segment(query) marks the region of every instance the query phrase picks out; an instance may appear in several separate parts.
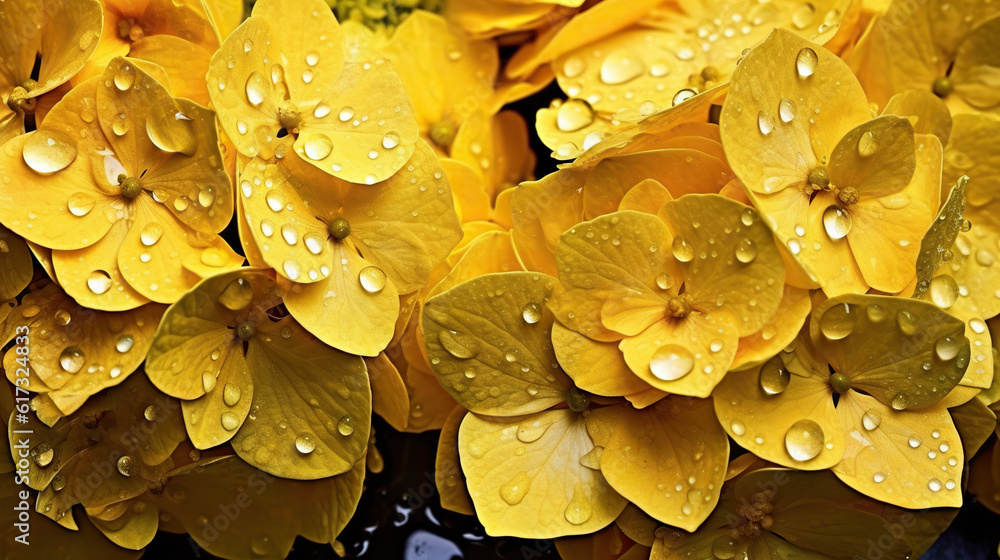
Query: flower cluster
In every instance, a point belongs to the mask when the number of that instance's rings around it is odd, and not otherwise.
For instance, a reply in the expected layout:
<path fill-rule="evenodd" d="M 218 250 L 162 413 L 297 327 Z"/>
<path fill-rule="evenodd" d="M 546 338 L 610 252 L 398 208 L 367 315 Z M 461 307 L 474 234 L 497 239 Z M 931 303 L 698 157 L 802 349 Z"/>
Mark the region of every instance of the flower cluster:
<path fill-rule="evenodd" d="M 244 13 L 242 0 L 20 0 L 0 3 L 0 345 L 9 390 L 0 391 L 12 461 L 0 460 L 4 502 L 28 500 L 37 515 L 31 548 L 5 541 L 10 558 L 138 558 L 159 531 L 188 534 L 209 553 L 230 559 L 285 558 L 299 535 L 345 554 L 338 537 L 359 506 L 367 471 L 381 471 L 372 415 L 401 433 L 440 430 L 435 479 L 443 508 L 475 516 L 490 535 L 554 540 L 563 558 L 639 559 L 917 558 L 947 529 L 969 491 L 1000 513 L 999 427 L 1000 203 L 1000 3 L 946 0 L 698 0 L 258 0 Z M 254 506 L 218 520 L 220 506 L 251 499 Z M 567 99 L 542 100 L 535 115 L 522 107 L 561 90 Z M 531 134 L 553 153 L 534 153 Z"/>

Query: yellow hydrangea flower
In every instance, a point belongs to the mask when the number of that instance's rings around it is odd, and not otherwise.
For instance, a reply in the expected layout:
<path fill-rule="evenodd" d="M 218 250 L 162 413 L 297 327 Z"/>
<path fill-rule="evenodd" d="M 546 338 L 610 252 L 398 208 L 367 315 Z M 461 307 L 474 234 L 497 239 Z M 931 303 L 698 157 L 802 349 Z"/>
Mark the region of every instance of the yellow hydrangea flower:
<path fill-rule="evenodd" d="M 209 92 L 223 127 L 241 155 L 265 159 L 299 158 L 334 176 L 350 182 L 372 184 L 386 180 L 406 164 L 415 150 L 418 132 L 412 109 L 397 75 L 386 60 L 366 51 L 348 51 L 341 26 L 322 0 L 261 0 L 255 4 L 251 16 L 225 40 L 212 59 L 208 75 Z"/>
<path fill-rule="evenodd" d="M 996 114 L 1000 104 L 996 80 L 1000 67 L 992 46 L 1000 35 L 1000 9 L 994 3 L 965 0 L 955 1 L 931 0 L 914 4 L 901 0 L 894 0 L 884 13 L 876 17 L 847 60 L 860 80 L 870 100 L 883 107 L 893 95 L 912 89 L 930 91 L 943 98 L 954 113 L 984 111 Z"/>
<path fill-rule="evenodd" d="M 151 301 L 171 303 L 203 277 L 243 262 L 216 233 L 223 229 L 232 217 L 233 203 L 230 181 L 222 166 L 213 112 L 190 101 L 171 97 L 163 86 L 129 60 L 117 57 L 102 74 L 76 87 L 50 112 L 40 129 L 3 145 L 5 175 L 12 181 L 0 184 L 0 221 L 27 239 L 51 250 L 54 270 L 63 289 L 81 305 L 108 311 L 133 309 Z"/>
<path fill-rule="evenodd" d="M 98 46 L 102 22 L 101 4 L 96 0 L 69 0 L 55 4 L 39 0 L 25 0 L 0 4 L 0 34 L 3 38 L 0 48 L 0 96 L 4 103 L 0 107 L 0 145 L 25 131 L 25 120 L 32 120 L 41 97 L 57 88 L 79 72 Z M 36 57 L 41 61 L 35 75 Z"/>
<path fill-rule="evenodd" d="M 830 296 L 847 292 L 862 293 L 871 288 L 892 294 L 904 290 L 914 276 L 921 240 L 936 216 L 940 199 L 942 146 L 938 138 L 930 134 L 916 134 L 908 118 L 886 115 L 873 119 L 863 90 L 847 65 L 832 53 L 787 31 L 777 30 L 747 56 L 736 70 L 721 116 L 722 141 L 731 165 L 745 187 L 749 197 L 788 249 Z"/>
<path fill-rule="evenodd" d="M 802 470 L 831 469 L 846 484 L 875 499 L 907 508 L 958 507 L 962 502 L 960 483 L 963 466 L 962 440 L 942 399 L 956 386 L 968 366 L 970 351 L 962 322 L 924 301 L 884 296 L 846 295 L 825 301 L 814 309 L 808 330 L 791 347 L 757 369 L 729 374 L 715 390 L 714 401 L 719 420 L 736 442 L 763 459 Z"/>

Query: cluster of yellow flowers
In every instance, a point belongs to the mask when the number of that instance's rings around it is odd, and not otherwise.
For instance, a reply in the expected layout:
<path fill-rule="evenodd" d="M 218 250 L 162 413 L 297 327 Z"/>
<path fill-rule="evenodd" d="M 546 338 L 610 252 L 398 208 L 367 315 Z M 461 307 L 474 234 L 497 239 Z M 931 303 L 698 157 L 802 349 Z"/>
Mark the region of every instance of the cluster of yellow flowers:
<path fill-rule="evenodd" d="M 31 507 L 0 510 L 7 558 L 138 558 L 159 530 L 187 534 L 211 554 L 234 559 L 285 558 L 298 535 L 345 553 L 337 538 L 358 507 L 367 470 L 382 470 L 371 414 L 403 433 L 440 430 L 435 478 L 443 507 L 475 516 L 490 535 L 550 539 L 566 559 L 918 558 L 951 522 L 967 489 L 1000 513 L 1000 446 L 993 437 L 1000 408 L 1000 262 L 1000 2 L 964 0 L 258 0 L 244 19 L 242 0 L 0 0 L 0 340 L 8 389 L 0 392 L 12 460 L 0 459 L 0 502 Z M 537 95 L 555 80 L 568 99 L 544 103 L 530 124 L 508 104 Z M 564 163 L 536 181 L 532 132 Z M 230 503 L 240 515 L 217 516 Z"/>

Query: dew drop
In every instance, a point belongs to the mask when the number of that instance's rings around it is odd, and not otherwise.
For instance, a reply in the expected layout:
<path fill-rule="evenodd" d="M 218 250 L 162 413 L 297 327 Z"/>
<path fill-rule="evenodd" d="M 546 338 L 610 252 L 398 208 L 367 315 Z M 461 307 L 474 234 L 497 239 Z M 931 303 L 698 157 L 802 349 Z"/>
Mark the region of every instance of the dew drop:
<path fill-rule="evenodd" d="M 825 231 L 831 239 L 838 240 L 847 236 L 852 227 L 853 221 L 850 215 L 838 206 L 832 205 L 827 207 L 823 214 L 823 222 Z"/>
<path fill-rule="evenodd" d="M 859 139 L 858 144 L 858 152 L 861 157 L 870 157 L 877 151 L 877 143 L 873 132 L 869 130 L 864 132 Z"/>
<path fill-rule="evenodd" d="M 470 359 L 478 355 L 480 349 L 479 344 L 474 336 L 462 334 L 448 330 L 442 330 L 439 335 L 439 341 L 443 348 L 450 354 L 456 358 L 461 359 Z"/>
<path fill-rule="evenodd" d="M 757 246 L 754 240 L 748 237 L 738 240 L 735 252 L 737 260 L 745 264 L 752 262 L 756 257 L 758 253 Z"/>
<path fill-rule="evenodd" d="M 812 49 L 807 47 L 800 50 L 796 58 L 796 71 L 801 78 L 805 78 L 813 75 L 818 65 L 818 57 L 816 52 Z"/>
<path fill-rule="evenodd" d="M 242 395 L 242 391 L 239 386 L 231 383 L 226 383 L 223 390 L 223 400 L 226 406 L 232 407 L 237 405 L 241 399 Z"/>
<path fill-rule="evenodd" d="M 675 344 L 667 344 L 657 348 L 650 359 L 649 368 L 658 379 L 670 381 L 679 379 L 691 372 L 694 366 L 694 356 L 685 348 Z"/>
<path fill-rule="evenodd" d="M 943 309 L 947 309 L 953 306 L 956 302 L 959 296 L 959 288 L 955 279 L 951 276 L 947 274 L 943 274 L 937 276 L 932 279 L 929 287 L 929 293 L 934 304 Z"/>
<path fill-rule="evenodd" d="M 120 353 L 125 353 L 129 352 L 132 348 L 134 344 L 134 340 L 132 336 L 128 335 L 123 335 L 118 338 L 116 345 L 116 350 Z"/>
<path fill-rule="evenodd" d="M 645 72 L 645 66 L 641 58 L 628 51 L 622 50 L 611 53 L 607 56 L 602 63 L 600 71 L 600 78 L 603 83 L 611 85 L 623 84 L 636 78 Z"/>
<path fill-rule="evenodd" d="M 238 428 L 240 423 L 239 418 L 236 414 L 227 411 L 227 412 L 222 413 L 220 420 L 223 428 L 228 431 L 233 431 Z"/>
<path fill-rule="evenodd" d="M 820 329 L 824 336 L 830 340 L 840 340 L 850 335 L 854 330 L 858 321 L 858 314 L 855 306 L 845 303 L 836 305 L 826 311 L 822 316 L 819 323 Z"/>
<path fill-rule="evenodd" d="M 823 448 L 825 441 L 823 430 L 818 423 L 809 419 L 802 419 L 793 424 L 785 434 L 785 447 L 789 455 L 796 461 L 808 461 L 819 455 Z"/>
<path fill-rule="evenodd" d="M 247 99 L 252 106 L 258 106 L 263 103 L 271 86 L 267 79 L 261 73 L 254 71 L 250 75 L 246 83 L 245 90 Z"/>
<path fill-rule="evenodd" d="M 22 156 L 25 163 L 33 170 L 42 174 L 50 174 L 63 170 L 76 160 L 78 152 L 75 143 L 66 135 L 57 131 L 40 130 L 30 134 L 22 149 Z"/>
<path fill-rule="evenodd" d="M 363 289 L 369 293 L 378 293 L 382 291 L 386 284 L 386 275 L 380 268 L 373 266 L 368 266 L 359 271 L 359 281 Z"/>
<path fill-rule="evenodd" d="M 395 149 L 400 143 L 400 138 L 398 134 L 394 132 L 388 132 L 383 136 L 382 141 L 382 147 L 387 150 Z"/>
<path fill-rule="evenodd" d="M 566 132 L 573 132 L 591 125 L 594 121 L 594 112 L 589 103 L 581 99 L 570 99 L 561 105 L 558 110 L 556 119 L 559 130 Z"/>
<path fill-rule="evenodd" d="M 33 461 L 40 467 L 44 468 L 51 464 L 54 457 L 54 450 L 48 443 L 41 443 L 31 449 L 29 453 Z"/>
<path fill-rule="evenodd" d="M 675 259 L 681 262 L 690 262 L 694 257 L 694 248 L 682 237 L 678 236 L 673 239 L 672 244 L 672 253 Z"/>
<path fill-rule="evenodd" d="M 163 233 L 162 227 L 156 223 L 150 223 L 143 228 L 140 234 L 140 239 L 142 244 L 147 247 L 155 245 L 162 237 Z"/>
<path fill-rule="evenodd" d="M 316 444 L 307 436 L 301 436 L 296 438 L 294 442 L 296 449 L 299 453 L 305 454 L 309 454 L 313 452 L 316 448 Z"/>
<path fill-rule="evenodd" d="M 786 368 L 780 356 L 775 356 L 766 362 L 761 368 L 759 376 L 759 383 L 762 390 L 769 395 L 774 395 L 782 393 L 788 386 L 790 382 L 790 375 Z"/>
<path fill-rule="evenodd" d="M 784 98 L 779 102 L 779 116 L 783 123 L 789 123 L 794 120 L 796 113 L 796 108 L 794 103 L 790 99 Z"/>
<path fill-rule="evenodd" d="M 81 370 L 85 362 L 86 358 L 83 350 L 76 346 L 68 346 L 60 353 L 59 361 L 61 368 L 65 371 L 71 374 L 75 374 Z"/>
<path fill-rule="evenodd" d="M 542 310 L 539 304 L 532 302 L 527 304 L 522 308 L 521 315 L 526 324 L 535 324 L 539 322 L 542 316 Z"/>
<path fill-rule="evenodd" d="M 746 427 L 744 423 L 738 419 L 734 419 L 730 424 L 731 431 L 737 436 L 741 436 L 745 435 L 746 431 Z"/>
<path fill-rule="evenodd" d="M 253 299 L 253 289 L 250 283 L 243 278 L 237 278 L 229 283 L 215 300 L 224 307 L 232 311 L 239 311 L 248 307 Z"/>
<path fill-rule="evenodd" d="M 586 522 L 592 517 L 593 509 L 587 497 L 582 484 L 578 483 L 574 491 L 571 499 L 565 510 L 564 515 L 565 519 L 572 525 L 580 525 Z"/>
<path fill-rule="evenodd" d="M 517 474 L 509 481 L 501 486 L 499 490 L 500 497 L 509 505 L 513 506 L 519 504 L 529 491 L 532 479 L 526 472 L 522 471 Z"/>
<path fill-rule="evenodd" d="M 775 120 L 771 115 L 764 111 L 760 111 L 758 114 L 758 127 L 761 133 L 766 136 L 771 133 L 775 126 Z"/>
<path fill-rule="evenodd" d="M 353 421 L 349 416 L 345 416 L 338 422 L 337 427 L 338 432 L 343 436 L 350 436 L 354 431 Z"/>
<path fill-rule="evenodd" d="M 129 477 L 134 473 L 136 466 L 134 461 L 130 455 L 124 455 L 117 460 L 117 469 L 122 476 Z"/>

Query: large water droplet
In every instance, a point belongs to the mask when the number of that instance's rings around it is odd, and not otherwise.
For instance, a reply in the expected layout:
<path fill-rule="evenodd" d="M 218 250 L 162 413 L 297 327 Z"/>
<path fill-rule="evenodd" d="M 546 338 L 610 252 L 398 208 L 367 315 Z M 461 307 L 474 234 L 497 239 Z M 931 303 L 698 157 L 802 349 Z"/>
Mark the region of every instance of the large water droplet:
<path fill-rule="evenodd" d="M 125 353 L 129 352 L 132 348 L 134 344 L 134 340 L 132 336 L 128 335 L 121 335 L 116 342 L 116 348 L 119 353 Z"/>
<path fill-rule="evenodd" d="M 251 105 L 257 106 L 261 105 L 264 101 L 268 93 L 272 86 L 268 80 L 260 73 L 255 71 L 250 74 L 245 88 L 247 99 Z"/>
<path fill-rule="evenodd" d="M 594 120 L 594 112 L 589 103 L 581 99 L 570 99 L 561 105 L 557 112 L 557 125 L 559 129 L 564 132 L 574 132 L 592 124 Z"/>
<path fill-rule="evenodd" d="M 621 50 L 609 54 L 603 61 L 600 71 L 600 77 L 602 82 L 606 84 L 613 85 L 625 83 L 634 79 L 645 72 L 645 66 L 641 58 L 629 51 Z"/>
<path fill-rule="evenodd" d="M 851 215 L 836 205 L 827 207 L 824 212 L 823 217 L 824 228 L 827 234 L 831 239 L 838 240 L 843 238 L 850 232 L 853 221 Z"/>
<path fill-rule="evenodd" d="M 48 443 L 41 443 L 40 444 L 32 448 L 29 453 L 33 461 L 40 467 L 44 468 L 51 464 L 54 457 L 54 450 Z"/>
<path fill-rule="evenodd" d="M 160 240 L 163 234 L 163 229 L 158 223 L 150 223 L 145 226 L 140 233 L 140 237 L 141 243 L 145 246 L 153 246 Z"/>
<path fill-rule="evenodd" d="M 236 430 L 239 426 L 240 421 L 238 416 L 235 414 L 229 411 L 222 413 L 220 420 L 223 428 L 228 431 L 232 431 Z"/>
<path fill-rule="evenodd" d="M 933 278 L 930 283 L 929 292 L 933 303 L 943 309 L 947 309 L 953 306 L 956 302 L 959 296 L 959 288 L 955 279 L 946 273 Z"/>
<path fill-rule="evenodd" d="M 87 281 L 88 288 L 96 295 L 101 295 L 107 292 L 111 287 L 113 283 L 108 273 L 98 269 L 90 274 Z"/>
<path fill-rule="evenodd" d="M 917 321 L 913 314 L 905 310 L 900 310 L 897 315 L 897 325 L 902 333 L 908 336 L 912 336 L 917 331 L 918 325 Z"/>
<path fill-rule="evenodd" d="M 869 130 L 864 132 L 858 140 L 858 152 L 861 157 L 871 157 L 876 151 L 878 146 L 873 132 Z"/>
<path fill-rule="evenodd" d="M 439 340 L 443 348 L 453 356 L 460 359 L 470 359 L 478 355 L 480 349 L 479 344 L 475 336 L 462 333 L 453 332 L 449 330 L 442 330 L 439 335 Z"/>
<path fill-rule="evenodd" d="M 322 160 L 329 156 L 333 149 L 333 143 L 327 136 L 317 133 L 310 133 L 304 143 L 303 148 L 306 156 L 313 161 L 317 161 Z"/>
<path fill-rule="evenodd" d="M 840 340 L 851 334 L 854 330 L 858 321 L 858 315 L 856 307 L 847 303 L 835 305 L 826 311 L 822 316 L 819 323 L 820 329 L 824 336 L 831 340 Z"/>
<path fill-rule="evenodd" d="M 316 449 L 316 445 L 309 436 L 301 436 L 296 438 L 294 443 L 297 451 L 303 454 L 308 454 L 312 453 Z"/>
<path fill-rule="evenodd" d="M 62 170 L 69 166 L 76 158 L 78 153 L 75 143 L 66 135 L 58 131 L 40 130 L 31 134 L 24 144 L 22 151 L 22 156 L 26 164 L 33 170 L 39 173 L 46 174 L 54 173 Z"/>
<path fill-rule="evenodd" d="M 743 263 L 750 263 L 755 259 L 758 253 L 757 246 L 754 240 L 748 237 L 747 237 L 738 241 L 736 251 L 735 249 L 735 254 L 738 260 Z"/>
<path fill-rule="evenodd" d="M 769 135 L 773 130 L 775 126 L 775 120 L 770 114 L 764 111 L 760 111 L 758 114 L 758 128 L 763 135 Z"/>
<path fill-rule="evenodd" d="M 805 78 L 813 75 L 818 65 L 818 57 L 816 52 L 812 49 L 807 47 L 799 51 L 799 52 L 796 58 L 796 71 L 801 78 Z"/>
<path fill-rule="evenodd" d="M 135 462 L 130 455 L 124 455 L 117 460 L 117 469 L 122 476 L 129 477 L 135 472 L 136 466 Z"/>
<path fill-rule="evenodd" d="M 399 135 L 394 132 L 387 132 L 383 137 L 382 141 L 382 145 L 384 149 L 389 150 L 396 148 L 400 143 L 401 140 Z"/>
<path fill-rule="evenodd" d="M 345 416 L 338 422 L 337 429 L 341 435 L 346 437 L 351 435 L 354 431 L 353 421 L 349 416 Z"/>
<path fill-rule="evenodd" d="M 667 344 L 657 348 L 650 359 L 649 368 L 658 379 L 669 381 L 679 379 L 691 372 L 694 366 L 694 357 L 688 349 L 675 344 Z"/>
<path fill-rule="evenodd" d="M 232 311 L 239 311 L 248 307 L 253 299 L 253 289 L 250 283 L 243 278 L 237 278 L 229 283 L 223 291 L 219 295 L 216 300 L 219 304 Z"/>
<path fill-rule="evenodd" d="M 784 98 L 779 102 L 779 116 L 783 123 L 789 123 L 794 120 L 796 113 L 796 108 L 794 103 L 790 99 Z"/>
<path fill-rule="evenodd" d="M 796 461 L 808 461 L 819 455 L 823 448 L 825 441 L 823 430 L 815 421 L 808 419 L 802 419 L 793 424 L 785 434 L 785 447 L 789 455 Z"/>
<path fill-rule="evenodd" d="M 364 290 L 369 293 L 378 293 L 382 291 L 386 284 L 386 275 L 380 268 L 373 266 L 367 266 L 360 271 L 359 276 L 359 281 Z"/>
<path fill-rule="evenodd" d="M 522 317 L 525 322 L 529 324 L 534 324 L 539 322 L 542 316 L 542 310 L 539 304 L 531 302 L 526 304 L 522 309 Z"/>
<path fill-rule="evenodd" d="M 565 519 L 571 524 L 576 525 L 580 525 L 588 521 L 591 517 L 593 513 L 593 509 L 587 496 L 582 484 L 579 482 L 574 490 L 573 495 L 564 513 Z"/>
<path fill-rule="evenodd" d="M 527 473 L 522 471 L 517 474 L 509 481 L 500 487 L 499 492 L 502 499 L 509 505 L 513 506 L 519 504 L 529 491 L 532 479 Z"/>
<path fill-rule="evenodd" d="M 786 368 L 780 356 L 775 356 L 769 360 L 761 367 L 759 381 L 762 390 L 769 395 L 774 395 L 782 393 L 790 383 L 790 375 Z"/>
<path fill-rule="evenodd" d="M 943 361 L 951 361 L 959 354 L 963 347 L 964 338 L 960 339 L 952 336 L 947 336 L 937 340 L 935 344 L 935 352 L 938 358 Z"/>
<path fill-rule="evenodd" d="M 880 425 L 881 421 L 881 417 L 878 411 L 870 410 L 865 412 L 862 418 L 862 423 L 865 429 L 869 431 L 875 430 Z"/>
<path fill-rule="evenodd" d="M 223 390 L 223 400 L 226 406 L 232 407 L 237 405 L 241 399 L 242 395 L 242 391 L 239 386 L 231 383 L 226 383 Z"/>
<path fill-rule="evenodd" d="M 723 535 L 714 540 L 712 546 L 712 552 L 715 558 L 719 560 L 731 560 L 736 556 L 738 549 L 737 544 L 731 537 Z"/>
<path fill-rule="evenodd" d="M 76 346 L 68 346 L 60 353 L 59 361 L 61 368 L 68 373 L 75 374 L 81 370 L 85 362 L 86 358 L 83 350 Z"/>
<path fill-rule="evenodd" d="M 672 240 L 672 253 L 675 259 L 681 262 L 690 262 L 694 256 L 694 248 L 682 237 L 677 236 Z"/>

